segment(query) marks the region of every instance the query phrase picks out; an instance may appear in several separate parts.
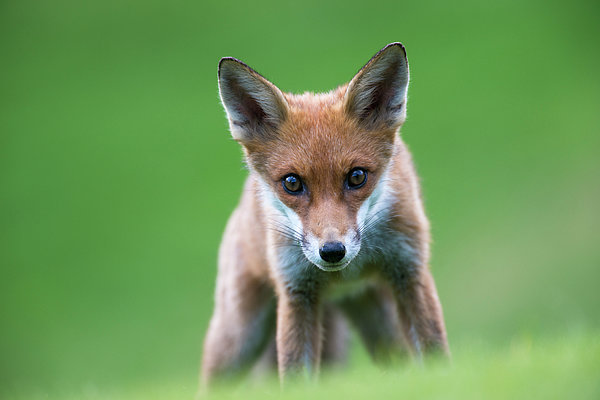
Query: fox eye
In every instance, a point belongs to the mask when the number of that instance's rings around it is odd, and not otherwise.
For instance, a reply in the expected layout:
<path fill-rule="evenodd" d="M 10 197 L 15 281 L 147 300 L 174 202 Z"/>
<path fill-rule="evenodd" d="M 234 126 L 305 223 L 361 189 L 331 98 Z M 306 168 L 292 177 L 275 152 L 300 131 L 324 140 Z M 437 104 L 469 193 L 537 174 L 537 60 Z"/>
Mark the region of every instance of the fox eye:
<path fill-rule="evenodd" d="M 303 190 L 303 184 L 299 176 L 295 174 L 288 174 L 282 179 L 282 183 L 284 190 L 290 194 L 295 195 L 300 194 Z"/>
<path fill-rule="evenodd" d="M 361 187 L 366 183 L 367 177 L 367 173 L 364 169 L 360 168 L 353 168 L 349 173 L 347 177 L 347 184 L 348 188 L 353 189 L 357 189 Z"/>

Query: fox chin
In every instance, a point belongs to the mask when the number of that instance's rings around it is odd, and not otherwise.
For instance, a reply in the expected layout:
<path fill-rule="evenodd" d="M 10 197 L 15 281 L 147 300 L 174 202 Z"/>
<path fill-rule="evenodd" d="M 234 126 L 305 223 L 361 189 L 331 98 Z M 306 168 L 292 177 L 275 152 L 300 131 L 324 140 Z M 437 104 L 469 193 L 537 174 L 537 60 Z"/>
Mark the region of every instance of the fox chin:
<path fill-rule="evenodd" d="M 405 49 L 401 43 L 391 43 L 375 54 L 350 82 L 327 93 L 290 94 L 284 92 L 241 61 L 230 57 L 221 59 L 218 70 L 219 94 L 227 115 L 231 135 L 241 146 L 249 172 L 239 204 L 229 219 L 220 248 L 214 312 L 205 338 L 202 367 L 202 381 L 205 386 L 219 378 L 238 375 L 245 372 L 260 359 L 277 369 L 282 382 L 297 374 L 316 376 L 321 365 L 342 362 L 346 355 L 349 324 L 355 328 L 374 361 L 385 365 L 397 355 L 408 353 L 417 358 L 433 353 L 449 354 L 442 309 L 429 267 L 430 228 L 424 210 L 418 179 L 410 154 L 399 133 L 406 117 L 409 70 Z"/>

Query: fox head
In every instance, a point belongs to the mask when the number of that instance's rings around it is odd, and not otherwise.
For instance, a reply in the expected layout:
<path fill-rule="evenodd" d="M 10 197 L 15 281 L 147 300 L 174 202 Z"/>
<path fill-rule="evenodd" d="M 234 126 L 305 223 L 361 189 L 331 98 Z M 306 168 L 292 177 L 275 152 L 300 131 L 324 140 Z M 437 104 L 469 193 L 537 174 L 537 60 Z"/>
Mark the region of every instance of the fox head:
<path fill-rule="evenodd" d="M 409 71 L 405 50 L 401 43 L 391 43 L 376 54 L 354 77 L 350 82 L 329 93 L 296 95 L 285 93 L 245 64 L 235 58 L 222 58 L 219 65 L 219 86 L 220 96 L 228 117 L 231 134 L 243 147 L 249 169 L 257 174 L 264 198 L 275 208 L 278 217 L 270 223 L 289 240 L 300 247 L 305 258 L 322 270 L 333 271 L 345 268 L 358 254 L 361 248 L 361 240 L 378 213 L 377 206 L 385 192 L 382 188 L 394 149 L 397 131 L 405 120 Z"/>

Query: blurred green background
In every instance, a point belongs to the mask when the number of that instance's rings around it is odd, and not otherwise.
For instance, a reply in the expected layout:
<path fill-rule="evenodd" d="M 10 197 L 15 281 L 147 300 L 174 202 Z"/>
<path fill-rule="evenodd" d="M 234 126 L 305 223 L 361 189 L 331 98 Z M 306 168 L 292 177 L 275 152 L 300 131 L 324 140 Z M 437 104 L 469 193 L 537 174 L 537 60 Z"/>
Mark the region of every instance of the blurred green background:
<path fill-rule="evenodd" d="M 597 1 L 105 1 L 24 0 L 0 2 L 0 393 L 95 393 L 175 380 L 187 393 L 194 393 L 202 339 L 212 309 L 218 242 L 246 175 L 238 145 L 230 138 L 224 113 L 217 97 L 216 68 L 220 56 L 240 57 L 285 91 L 328 91 L 352 78 L 353 74 L 387 42 L 400 41 L 406 46 L 411 67 L 408 119 L 402 133 L 414 154 L 433 228 L 433 267 L 448 326 L 451 345 L 457 358 L 477 344 L 501 355 L 515 340 L 533 343 L 571 337 L 574 330 L 585 337 L 582 347 L 595 353 L 591 366 L 600 368 L 600 346 L 586 347 L 585 340 L 597 340 L 600 325 L 600 4 Z"/>

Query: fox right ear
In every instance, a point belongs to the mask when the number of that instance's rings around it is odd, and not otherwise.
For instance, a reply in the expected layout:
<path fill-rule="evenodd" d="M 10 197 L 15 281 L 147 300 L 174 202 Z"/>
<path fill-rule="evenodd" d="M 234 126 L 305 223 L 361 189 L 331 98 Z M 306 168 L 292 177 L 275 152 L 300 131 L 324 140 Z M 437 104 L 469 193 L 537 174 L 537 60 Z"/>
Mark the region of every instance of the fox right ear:
<path fill-rule="evenodd" d="M 220 97 L 227 114 L 232 135 L 235 140 L 242 142 L 267 136 L 277 128 L 285 119 L 287 115 L 287 103 L 282 93 L 277 87 L 241 61 L 231 57 L 221 58 L 219 65 L 218 77 Z"/>
<path fill-rule="evenodd" d="M 349 84 L 345 96 L 345 111 L 355 117 L 368 128 L 377 128 L 383 125 L 392 128 L 397 128 L 403 123 L 406 117 L 406 106 L 409 77 L 408 63 L 405 50 L 401 43 L 395 42 L 387 45 L 374 56 L 356 75 Z"/>

